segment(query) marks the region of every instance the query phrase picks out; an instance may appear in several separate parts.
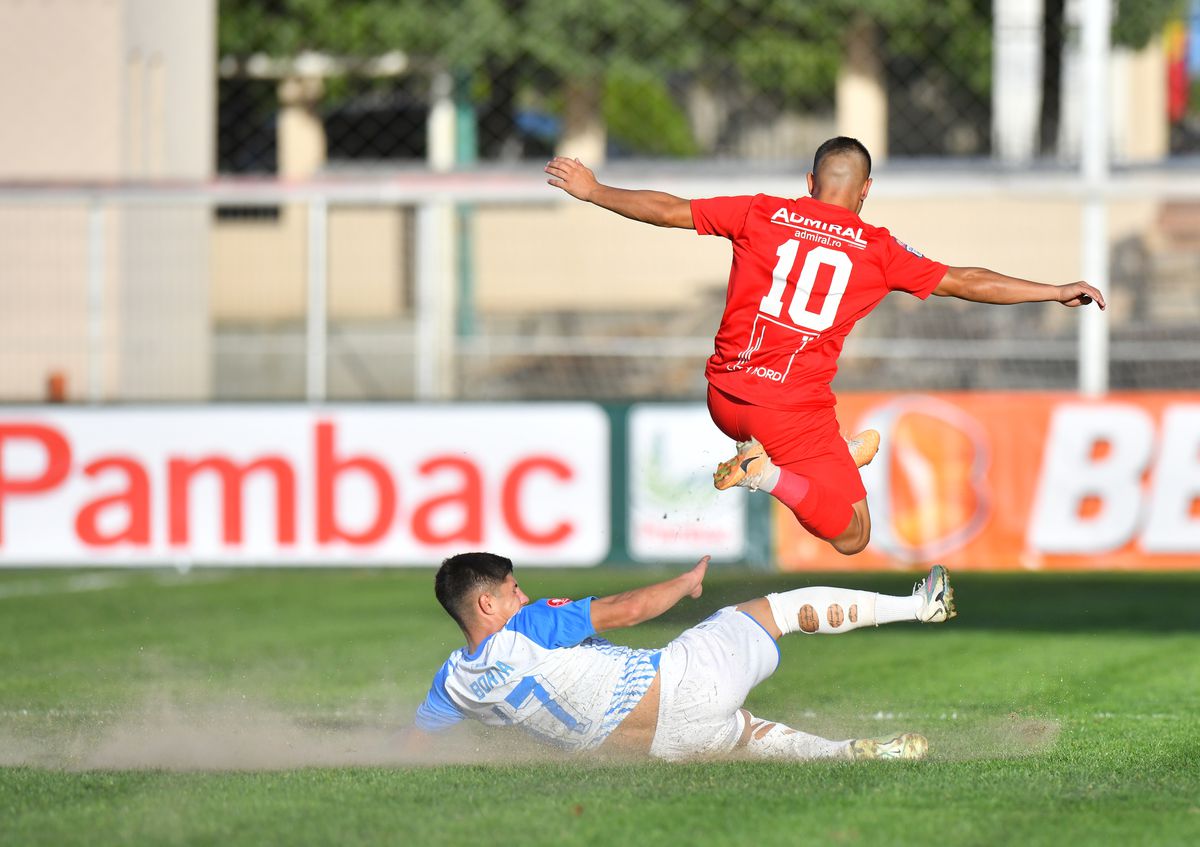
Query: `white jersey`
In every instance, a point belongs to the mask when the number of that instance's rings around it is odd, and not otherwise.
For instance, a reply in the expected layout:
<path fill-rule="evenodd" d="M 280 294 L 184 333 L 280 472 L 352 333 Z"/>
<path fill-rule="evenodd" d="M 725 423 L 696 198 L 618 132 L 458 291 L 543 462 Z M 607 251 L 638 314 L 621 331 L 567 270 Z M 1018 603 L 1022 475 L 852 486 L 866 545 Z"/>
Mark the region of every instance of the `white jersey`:
<path fill-rule="evenodd" d="M 452 653 L 437 674 L 427 697 L 417 711 L 415 725 L 425 731 L 442 730 L 469 716 L 491 726 L 518 726 L 540 739 L 576 752 L 597 748 L 638 703 L 657 675 L 660 651 L 623 648 L 596 636 L 590 615 L 591 597 L 578 601 L 542 599 L 519 610 L 500 631 L 487 638 L 470 655 L 464 647 Z"/>

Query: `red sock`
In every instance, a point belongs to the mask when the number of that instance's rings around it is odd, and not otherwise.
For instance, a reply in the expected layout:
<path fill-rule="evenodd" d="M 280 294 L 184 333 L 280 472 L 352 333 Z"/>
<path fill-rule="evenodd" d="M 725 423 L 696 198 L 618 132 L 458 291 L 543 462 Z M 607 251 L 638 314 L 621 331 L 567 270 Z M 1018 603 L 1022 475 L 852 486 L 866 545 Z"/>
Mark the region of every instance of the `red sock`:
<path fill-rule="evenodd" d="M 825 486 L 813 479 L 781 468 L 780 476 L 770 493 L 793 512 L 805 529 L 816 537 L 826 540 L 836 538 L 848 528 L 853 518 L 853 505 L 847 502 Z"/>

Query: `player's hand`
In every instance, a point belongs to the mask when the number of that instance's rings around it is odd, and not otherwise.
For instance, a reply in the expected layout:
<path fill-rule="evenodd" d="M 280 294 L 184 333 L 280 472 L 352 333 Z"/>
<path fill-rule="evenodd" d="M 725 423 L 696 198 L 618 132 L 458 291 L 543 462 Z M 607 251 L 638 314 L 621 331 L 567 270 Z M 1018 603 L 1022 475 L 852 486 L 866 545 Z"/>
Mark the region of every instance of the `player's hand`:
<path fill-rule="evenodd" d="M 1065 306 L 1071 307 L 1086 306 L 1094 301 L 1102 311 L 1106 308 L 1106 302 L 1100 291 L 1087 283 L 1080 281 L 1074 283 L 1058 286 L 1058 300 Z"/>
<path fill-rule="evenodd" d="M 547 180 L 548 184 L 560 188 L 572 196 L 580 200 L 587 201 L 598 184 L 593 172 L 577 159 L 572 159 L 560 156 L 553 159 L 547 164 L 544 171 L 552 177 Z"/>
<path fill-rule="evenodd" d="M 696 566 L 685 575 L 691 585 L 690 591 L 686 595 L 694 599 L 701 597 L 703 589 L 703 582 L 711 556 L 705 555 L 699 561 Z"/>

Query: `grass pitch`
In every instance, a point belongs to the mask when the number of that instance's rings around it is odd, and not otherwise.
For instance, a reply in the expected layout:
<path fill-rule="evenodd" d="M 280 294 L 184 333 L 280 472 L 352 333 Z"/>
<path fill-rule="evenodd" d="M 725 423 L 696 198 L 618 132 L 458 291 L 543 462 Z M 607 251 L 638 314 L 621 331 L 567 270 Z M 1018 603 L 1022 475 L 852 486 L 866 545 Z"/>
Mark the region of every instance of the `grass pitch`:
<path fill-rule="evenodd" d="M 897 625 L 835 637 L 785 638 L 781 668 L 746 703 L 754 713 L 837 738 L 915 729 L 931 738 L 931 759 L 921 763 L 789 764 L 734 762 L 684 765 L 607 763 L 535 754 L 514 739 L 467 729 L 447 741 L 446 764 L 405 765 L 389 745 L 390 732 L 408 721 L 439 663 L 459 644 L 459 633 L 433 600 L 430 571 L 200 571 L 187 576 L 139 572 L 6 572 L 0 581 L 0 844 L 801 844 L 1198 844 L 1200 829 L 1200 575 L 1144 576 L 954 575 L 961 616 L 945 626 Z M 903 575 L 780 576 L 716 570 L 699 601 L 685 601 L 659 621 L 612 634 L 613 641 L 657 646 L 726 603 L 805 583 L 830 583 L 906 594 L 912 582 Z M 532 597 L 611 593 L 664 575 L 634 570 L 524 571 L 521 584 Z"/>

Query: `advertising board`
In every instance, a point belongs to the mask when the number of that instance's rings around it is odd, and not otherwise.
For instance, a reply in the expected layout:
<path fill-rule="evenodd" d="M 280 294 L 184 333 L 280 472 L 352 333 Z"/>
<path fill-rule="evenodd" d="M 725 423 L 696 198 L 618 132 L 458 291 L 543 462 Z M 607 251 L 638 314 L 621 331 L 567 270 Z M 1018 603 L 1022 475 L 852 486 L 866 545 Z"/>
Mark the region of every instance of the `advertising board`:
<path fill-rule="evenodd" d="M 217 406 L 153 409 L 0 408 L 0 565 L 47 564 L 433 564 L 446 555 L 465 550 L 496 549 L 526 564 L 593 565 L 607 557 L 610 546 L 610 426 L 604 411 L 592 404 L 449 405 L 445 406 Z"/>
<path fill-rule="evenodd" d="M 936 561 L 957 569 L 1183 569 L 1200 567 L 1200 396 L 1177 393 L 1114 394 L 1094 401 L 1071 395 L 1000 393 L 958 393 L 931 395 L 862 394 L 841 396 L 837 413 L 846 432 L 875 427 L 883 435 L 880 453 L 862 472 L 872 516 L 872 544 L 861 554 L 846 558 L 805 533 L 784 508 L 774 509 L 776 555 L 783 569 L 873 569 L 912 566 Z"/>

